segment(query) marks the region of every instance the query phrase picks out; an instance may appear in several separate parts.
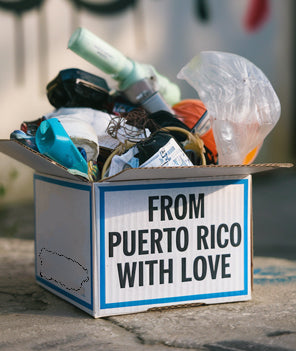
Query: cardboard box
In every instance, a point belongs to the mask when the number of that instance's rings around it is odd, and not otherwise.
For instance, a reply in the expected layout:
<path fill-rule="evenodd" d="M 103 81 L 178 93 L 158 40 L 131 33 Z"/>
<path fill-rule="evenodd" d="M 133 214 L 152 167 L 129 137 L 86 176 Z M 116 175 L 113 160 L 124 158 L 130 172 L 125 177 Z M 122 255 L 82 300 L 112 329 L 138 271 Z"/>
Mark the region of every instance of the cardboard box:
<path fill-rule="evenodd" d="M 268 164 L 241 166 L 202 166 L 179 168 L 143 168 L 126 170 L 101 182 L 92 183 L 71 174 L 63 167 L 14 141 L 0 140 L 0 150 L 35 169 L 34 182 L 35 210 L 35 242 L 36 280 L 40 285 L 95 317 L 99 317 L 138 312 L 160 307 L 190 304 L 207 304 L 251 300 L 252 272 L 252 181 L 251 174 L 280 167 L 290 167 L 292 164 Z"/>

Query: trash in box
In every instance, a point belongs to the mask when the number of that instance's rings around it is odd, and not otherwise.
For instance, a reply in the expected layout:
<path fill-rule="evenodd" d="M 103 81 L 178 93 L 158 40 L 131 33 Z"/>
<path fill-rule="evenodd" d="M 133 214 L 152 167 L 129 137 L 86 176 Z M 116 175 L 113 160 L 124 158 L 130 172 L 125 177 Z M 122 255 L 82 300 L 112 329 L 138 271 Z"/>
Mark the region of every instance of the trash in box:
<path fill-rule="evenodd" d="M 270 82 L 261 70 L 248 60 L 232 53 L 214 52 L 202 52 L 191 60 L 179 73 L 178 77 L 184 79 L 195 88 L 208 109 L 219 156 L 219 164 L 242 164 L 252 150 L 261 146 L 265 138 L 279 120 L 281 109 L 279 100 Z"/>
<path fill-rule="evenodd" d="M 79 27 L 69 40 L 69 48 L 107 74 L 118 83 L 117 89 L 110 89 L 107 80 L 79 69 L 70 68 L 63 70 L 47 85 L 47 98 L 55 109 L 32 121 L 24 121 L 19 129 L 12 132 L 9 140 L 0 140 L 0 150 L 35 169 L 34 181 L 36 226 L 35 231 L 36 279 L 41 285 L 96 317 L 143 311 L 149 308 L 191 303 L 214 303 L 246 300 L 251 298 L 252 260 L 251 173 L 292 165 L 288 164 L 251 164 L 268 134 L 279 120 L 280 103 L 269 81 L 257 67 L 242 57 L 224 52 L 202 52 L 181 69 L 178 76 L 191 84 L 200 96 L 195 99 L 182 99 L 178 86 L 156 71 L 153 66 L 133 61 L 87 30 Z"/>
<path fill-rule="evenodd" d="M 105 79 L 81 70 L 71 68 L 63 70 L 47 85 L 47 94 L 49 101 L 56 109 L 35 121 L 22 123 L 21 131 L 14 131 L 10 137 L 38 151 L 35 139 L 35 132 L 39 136 L 38 130 L 52 122 L 45 122 L 40 126 L 41 121 L 57 118 L 68 137 L 68 145 L 72 141 L 76 149 L 72 147 L 72 160 L 80 158 L 79 166 L 75 166 L 62 155 L 46 153 L 47 156 L 60 163 L 72 173 L 96 181 L 121 171 L 127 168 L 146 167 L 224 164 L 248 164 L 254 161 L 266 137 L 278 121 L 280 114 L 280 102 L 268 79 L 259 68 L 244 58 L 233 54 L 221 52 L 201 52 L 180 70 L 177 77 L 185 80 L 195 88 L 200 99 L 182 99 L 179 87 L 160 74 L 150 65 L 138 63 L 126 57 L 117 50 L 84 28 L 78 28 L 69 39 L 68 48 L 90 62 L 118 82 L 118 90 L 111 90 Z M 158 162 L 139 162 L 141 155 L 152 142 L 156 147 L 152 156 L 157 160 L 157 153 L 164 155 Z M 160 130 L 162 135 L 167 134 L 174 151 L 174 162 L 164 147 L 157 142 Z M 84 157 L 92 170 L 97 167 L 98 179 L 93 179 L 85 164 Z M 105 164 L 109 165 L 111 169 L 106 169 Z M 164 162 L 165 158 L 171 162 Z M 190 133 L 190 137 L 184 137 Z M 77 151 L 82 155 L 81 159 Z"/>

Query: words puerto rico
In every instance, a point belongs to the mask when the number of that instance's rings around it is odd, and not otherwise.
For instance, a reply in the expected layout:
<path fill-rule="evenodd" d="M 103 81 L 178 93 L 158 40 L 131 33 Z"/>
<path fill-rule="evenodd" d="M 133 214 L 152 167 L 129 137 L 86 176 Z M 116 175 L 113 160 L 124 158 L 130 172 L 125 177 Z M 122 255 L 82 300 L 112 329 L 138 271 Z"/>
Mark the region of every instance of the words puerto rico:
<path fill-rule="evenodd" d="M 193 285 L 205 283 L 204 292 L 207 292 L 207 283 L 217 281 L 221 284 L 234 279 L 236 285 L 242 284 L 243 278 L 237 268 L 243 264 L 245 239 L 244 234 L 246 218 L 245 214 L 243 185 L 233 187 L 221 186 L 147 190 L 142 190 L 123 192 L 111 192 L 106 203 L 106 215 L 105 248 L 106 266 L 110 267 L 110 291 L 115 282 L 120 290 L 131 289 L 140 289 L 151 286 L 167 286 L 175 284 L 182 284 Z"/>

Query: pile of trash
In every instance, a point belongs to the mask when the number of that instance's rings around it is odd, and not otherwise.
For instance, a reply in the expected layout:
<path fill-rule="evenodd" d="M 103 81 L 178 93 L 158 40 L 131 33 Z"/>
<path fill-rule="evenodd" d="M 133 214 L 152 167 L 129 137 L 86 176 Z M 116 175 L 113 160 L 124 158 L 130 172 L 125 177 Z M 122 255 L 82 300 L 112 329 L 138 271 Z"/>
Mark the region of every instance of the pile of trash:
<path fill-rule="evenodd" d="M 182 99 L 179 87 L 157 72 L 153 66 L 136 62 L 127 57 L 86 29 L 78 28 L 70 38 L 68 46 L 71 50 L 94 65 L 118 83 L 116 89 L 111 89 L 106 79 L 76 68 L 63 69 L 47 86 L 47 97 L 54 110 L 35 120 L 22 123 L 20 129 L 13 132 L 10 137 L 62 165 L 71 173 L 95 181 L 111 176 L 128 168 L 147 167 L 176 167 L 210 165 L 224 165 L 249 164 L 254 160 L 264 140 L 278 121 L 281 109 L 279 100 L 269 81 L 262 71 L 245 58 L 230 53 L 210 51 L 202 52 L 195 57 L 178 73 L 177 78 L 186 80 L 196 91 L 199 99 Z"/>

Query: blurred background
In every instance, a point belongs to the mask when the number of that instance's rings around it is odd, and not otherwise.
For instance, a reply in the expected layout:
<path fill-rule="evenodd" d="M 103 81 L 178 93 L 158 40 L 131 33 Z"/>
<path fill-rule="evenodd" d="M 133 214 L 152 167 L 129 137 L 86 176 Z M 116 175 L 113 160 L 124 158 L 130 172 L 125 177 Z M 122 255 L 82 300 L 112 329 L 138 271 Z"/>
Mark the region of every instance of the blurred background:
<path fill-rule="evenodd" d="M 22 122 L 36 119 L 53 110 L 46 96 L 46 85 L 64 68 L 79 68 L 106 78 L 111 88 L 114 83 L 103 73 L 68 49 L 67 44 L 71 35 L 78 26 L 85 27 L 126 55 L 139 62 L 152 64 L 158 71 L 180 86 L 183 98 L 197 98 L 197 93 L 185 82 L 176 78 L 178 71 L 202 50 L 211 50 L 231 52 L 245 57 L 261 68 L 271 82 L 281 101 L 282 111 L 280 120 L 265 141 L 256 162 L 295 162 L 295 99 L 293 95 L 295 76 L 295 20 L 296 6 L 294 0 L 185 0 L 12 0 L 0 0 L 0 7 L 0 119 L 1 123 L 0 139 L 8 139 L 11 132 L 19 128 Z M 32 170 L 0 153 L 0 204 L 33 200 Z"/>

